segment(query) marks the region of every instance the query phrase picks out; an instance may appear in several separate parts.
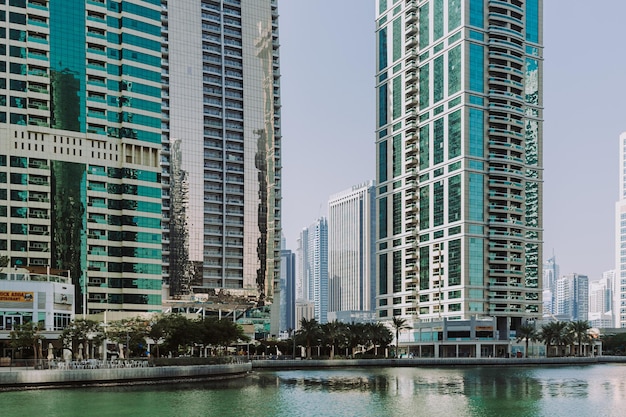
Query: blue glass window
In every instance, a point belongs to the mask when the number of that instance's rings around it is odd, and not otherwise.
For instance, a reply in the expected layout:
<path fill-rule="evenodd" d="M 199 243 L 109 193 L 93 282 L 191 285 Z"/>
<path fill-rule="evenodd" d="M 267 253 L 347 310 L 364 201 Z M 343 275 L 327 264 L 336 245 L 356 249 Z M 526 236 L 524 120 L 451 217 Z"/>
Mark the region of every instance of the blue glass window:
<path fill-rule="evenodd" d="M 484 27 L 484 0 L 470 0 L 470 25 L 482 28 Z"/>
<path fill-rule="evenodd" d="M 379 183 L 383 183 L 383 182 L 387 181 L 387 169 L 388 171 L 387 164 L 387 141 L 381 141 L 378 146 L 378 155 L 379 161 L 378 165 L 379 173 Z"/>
<path fill-rule="evenodd" d="M 526 40 L 530 42 L 538 43 L 539 13 L 539 9 L 538 0 L 527 0 L 526 5 Z"/>
<path fill-rule="evenodd" d="M 483 144 L 484 138 L 484 120 L 483 111 L 478 109 L 470 108 L 469 113 L 469 155 L 472 156 L 482 157 L 484 153 L 484 148 Z"/>
<path fill-rule="evenodd" d="M 379 71 L 387 67 L 388 63 L 387 62 L 387 31 L 385 27 L 379 31 Z"/>
<path fill-rule="evenodd" d="M 388 123 L 388 101 L 387 88 L 387 84 L 382 84 L 384 85 L 379 86 L 379 127 L 383 126 Z"/>
<path fill-rule="evenodd" d="M 473 43 L 470 43 L 470 72 L 469 89 L 476 92 L 484 92 L 484 47 Z"/>
<path fill-rule="evenodd" d="M 484 217 L 483 215 L 484 207 L 484 192 L 483 175 L 476 173 L 469 173 L 469 193 L 468 197 L 469 203 L 469 211 L 468 220 L 482 222 Z"/>

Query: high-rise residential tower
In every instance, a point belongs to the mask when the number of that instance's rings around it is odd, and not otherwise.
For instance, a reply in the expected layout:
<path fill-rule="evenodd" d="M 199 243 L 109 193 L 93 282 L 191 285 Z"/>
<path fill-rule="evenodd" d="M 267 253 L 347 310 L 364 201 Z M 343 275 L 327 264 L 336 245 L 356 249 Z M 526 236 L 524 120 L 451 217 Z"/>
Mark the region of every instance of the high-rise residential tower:
<path fill-rule="evenodd" d="M 280 262 L 280 107 L 277 7 L 276 0 L 251 0 L 242 5 L 239 0 L 164 0 L 86 1 L 13 0 L 0 5 L 0 17 L 8 23 L 0 30 L 0 72 L 0 125 L 0 180 L 5 184 L 0 193 L 0 253 L 7 253 L 12 265 L 69 275 L 74 283 L 77 311 L 92 313 L 107 311 L 145 312 L 161 310 L 162 280 L 169 282 L 172 295 L 224 289 L 265 303 L 277 285 Z"/>
<path fill-rule="evenodd" d="M 556 258 L 554 255 L 543 263 L 542 277 L 543 295 L 543 315 L 556 314 L 555 305 L 556 283 L 560 275 L 559 266 L 556 262 Z"/>
<path fill-rule="evenodd" d="M 377 310 L 381 319 L 399 316 L 427 321 L 439 319 L 468 319 L 474 316 L 495 316 L 498 338 L 507 340 L 522 323 L 541 316 L 542 216 L 542 0 L 377 0 L 376 124 L 378 229 L 377 238 Z"/>
<path fill-rule="evenodd" d="M 566 320 L 588 320 L 589 306 L 589 280 L 587 275 L 573 273 L 564 275 L 557 280 L 556 285 L 555 309 L 556 311 L 555 315 Z"/>
<path fill-rule="evenodd" d="M 260 305 L 272 297 L 279 280 L 280 258 L 281 163 L 280 158 L 280 99 L 277 0 L 162 0 L 161 5 L 164 24 L 162 32 L 163 63 L 161 80 L 163 84 L 163 118 L 164 228 L 164 277 L 173 296 L 196 292 L 209 293 L 225 289 L 232 294 L 256 298 Z"/>
<path fill-rule="evenodd" d="M 325 217 L 321 217 L 312 224 L 301 231 L 298 241 L 297 265 L 297 282 L 296 289 L 297 301 L 311 301 L 314 305 L 314 318 L 320 323 L 327 323 L 328 301 L 328 222 Z"/>
<path fill-rule="evenodd" d="M 342 313 L 374 311 L 375 307 L 375 189 L 374 181 L 369 181 L 333 195 L 329 198 L 328 207 L 328 310 L 335 318 L 340 319 Z M 351 321 L 348 315 L 347 322 Z"/>
<path fill-rule="evenodd" d="M 615 274 L 614 270 L 604 272 L 600 280 L 589 282 L 589 304 L 588 319 L 591 326 L 598 328 L 607 328 L 614 327 L 612 312 L 612 291 Z"/>
<path fill-rule="evenodd" d="M 619 199 L 616 204 L 615 219 L 615 275 L 613 283 L 613 309 L 614 325 L 617 329 L 626 327 L 626 132 L 622 132 L 619 138 Z"/>
<path fill-rule="evenodd" d="M 79 314 L 107 311 L 148 312 L 161 310 L 162 255 L 161 250 L 161 4 L 161 0 L 131 0 L 120 2 L 72 0 L 12 0 L 0 4 L 0 16 L 3 22 L 0 32 L 0 167 L 0 254 L 9 256 L 11 266 L 28 268 L 32 273 L 69 276 L 76 289 L 73 302 Z"/>

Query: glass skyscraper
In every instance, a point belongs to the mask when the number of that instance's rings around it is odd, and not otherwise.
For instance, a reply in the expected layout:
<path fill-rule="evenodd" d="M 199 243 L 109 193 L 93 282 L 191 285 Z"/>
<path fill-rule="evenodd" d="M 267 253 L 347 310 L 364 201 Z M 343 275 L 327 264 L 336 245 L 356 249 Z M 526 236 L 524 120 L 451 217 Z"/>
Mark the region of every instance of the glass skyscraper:
<path fill-rule="evenodd" d="M 164 199 L 164 274 L 171 296 L 227 290 L 230 294 L 254 298 L 260 305 L 271 299 L 280 277 L 280 209 L 281 205 L 280 176 L 280 101 L 277 0 L 184 0 L 164 1 L 162 5 L 162 63 L 161 80 L 163 84 L 162 128 Z"/>
<path fill-rule="evenodd" d="M 172 296 L 225 289 L 263 304 L 272 295 L 280 267 L 280 102 L 277 1 L 271 0 L 193 0 L 62 0 L 0 0 L 0 126 L 0 255 L 8 255 L 11 265 L 69 275 L 76 286 L 76 312 L 99 313 L 104 311 L 147 312 L 162 310 L 162 281 L 168 282 Z"/>
<path fill-rule="evenodd" d="M 526 320 L 541 317 L 542 208 L 542 0 L 377 0 L 377 55 L 376 70 L 377 110 L 376 144 L 377 150 L 377 310 L 380 319 L 400 316 L 421 321 L 467 319 L 475 316 L 495 316 L 499 338 L 506 339 Z"/>
<path fill-rule="evenodd" d="M 8 255 L 12 266 L 25 267 L 37 272 L 49 270 L 68 275 L 76 286 L 75 303 L 78 312 L 125 311 L 141 312 L 161 310 L 161 171 L 159 158 L 161 137 L 161 0 L 119 2 L 72 0 L 58 1 L 36 0 L 11 0 L 0 4 L 0 55 L 0 182 L 0 253 Z"/>

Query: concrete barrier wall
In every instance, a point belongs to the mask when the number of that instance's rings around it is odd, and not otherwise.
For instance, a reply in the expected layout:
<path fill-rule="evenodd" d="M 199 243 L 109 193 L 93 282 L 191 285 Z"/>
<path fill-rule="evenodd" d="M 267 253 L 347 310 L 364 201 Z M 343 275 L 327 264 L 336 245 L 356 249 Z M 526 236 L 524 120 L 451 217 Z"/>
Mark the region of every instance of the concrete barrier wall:
<path fill-rule="evenodd" d="M 540 358 L 430 358 L 398 359 L 346 359 L 324 360 L 252 360 L 252 369 L 296 369 L 342 367 L 410 367 L 427 366 L 436 367 L 459 366 L 523 366 L 546 365 L 576 365 L 615 362 L 626 362 L 626 357 L 562 357 Z"/>
<path fill-rule="evenodd" d="M 13 370 L 0 372 L 0 388 L 55 385 L 92 385 L 112 383 L 127 383 L 147 381 L 159 382 L 176 379 L 218 379 L 245 375 L 251 371 L 252 363 L 243 363 L 241 364 L 207 365 L 189 366 L 178 366 L 135 368 L 83 369 L 61 370 Z"/>

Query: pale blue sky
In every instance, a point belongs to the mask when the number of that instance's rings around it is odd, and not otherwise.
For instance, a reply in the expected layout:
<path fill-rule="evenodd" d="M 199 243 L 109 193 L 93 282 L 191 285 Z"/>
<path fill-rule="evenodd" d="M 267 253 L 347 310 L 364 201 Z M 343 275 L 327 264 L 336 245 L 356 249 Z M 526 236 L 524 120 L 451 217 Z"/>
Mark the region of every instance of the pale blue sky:
<path fill-rule="evenodd" d="M 554 251 L 562 273 L 579 272 L 596 279 L 605 271 L 614 268 L 614 208 L 618 193 L 618 136 L 626 127 L 626 36 L 623 29 L 623 19 L 626 14 L 626 0 L 603 0 L 595 3 L 579 0 L 544 0 L 544 253 L 546 259 Z M 295 250 L 298 233 L 321 215 L 326 215 L 328 196 L 375 177 L 374 129 L 375 101 L 374 93 L 375 25 L 374 0 L 279 0 L 281 57 L 283 200 L 282 210 L 283 230 L 289 249 Z"/>

